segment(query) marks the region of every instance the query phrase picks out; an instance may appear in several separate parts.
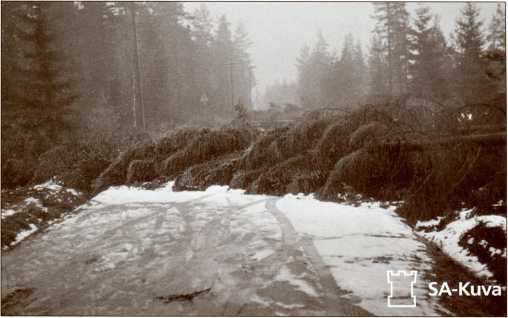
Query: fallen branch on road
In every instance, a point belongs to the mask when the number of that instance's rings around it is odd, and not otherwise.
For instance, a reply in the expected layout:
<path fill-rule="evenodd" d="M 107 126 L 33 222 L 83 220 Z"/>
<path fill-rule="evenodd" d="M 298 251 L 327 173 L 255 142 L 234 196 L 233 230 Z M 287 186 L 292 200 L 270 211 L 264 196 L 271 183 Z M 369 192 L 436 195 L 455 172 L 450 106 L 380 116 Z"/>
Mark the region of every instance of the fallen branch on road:
<path fill-rule="evenodd" d="M 165 296 L 159 296 L 155 298 L 167 304 L 176 301 L 187 301 L 192 302 L 194 298 L 200 295 L 208 293 L 211 289 L 212 288 L 208 288 L 206 289 L 197 291 L 192 293 L 186 294 L 176 294 Z"/>

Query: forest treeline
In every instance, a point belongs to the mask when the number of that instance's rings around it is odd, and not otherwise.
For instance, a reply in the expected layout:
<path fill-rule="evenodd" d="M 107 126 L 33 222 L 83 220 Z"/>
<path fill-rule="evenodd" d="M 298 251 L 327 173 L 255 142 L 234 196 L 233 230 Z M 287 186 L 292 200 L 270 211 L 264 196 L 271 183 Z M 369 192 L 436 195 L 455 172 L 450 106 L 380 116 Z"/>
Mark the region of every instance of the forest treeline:
<path fill-rule="evenodd" d="M 251 44 L 247 33 L 242 24 L 232 26 L 225 15 L 215 20 L 204 5 L 192 12 L 185 11 L 182 3 L 172 2 L 2 2 L 2 172 L 4 181 L 33 165 L 39 155 L 57 144 L 88 141 L 106 145 L 107 156 L 126 143 L 121 138 L 138 132 L 166 130 L 183 123 L 224 123 L 233 117 L 233 105 L 240 103 L 250 107 L 250 93 L 255 81 L 248 49 Z"/>
<path fill-rule="evenodd" d="M 332 53 L 329 44 L 319 31 L 315 44 L 311 47 L 307 45 L 303 46 L 297 60 L 298 79 L 295 83 L 287 82 L 277 83 L 267 88 L 265 100 L 276 102 L 293 102 L 301 105 L 308 109 L 327 107 L 349 108 L 366 103 L 380 103 L 394 98 L 409 97 L 422 99 L 428 102 L 454 106 L 477 103 L 487 103 L 505 94 L 505 14 L 501 4 L 498 4 L 497 9 L 491 20 L 486 23 L 480 19 L 480 10 L 473 2 L 465 4 L 455 24 L 455 28 L 448 41 L 441 29 L 439 17 L 423 4 L 419 4 L 413 17 L 409 13 L 405 2 L 373 2 L 375 25 L 367 54 L 362 53 L 362 45 L 351 33 L 345 36 L 340 54 Z"/>
<path fill-rule="evenodd" d="M 249 50 L 250 39 L 242 24 L 232 26 L 224 16 L 214 20 L 205 5 L 189 13 L 180 2 L 2 2 L 2 186 L 18 186 L 41 178 L 61 152 L 74 159 L 82 174 L 97 175 L 122 151 L 142 139 L 151 139 L 155 133 L 168 131 L 183 124 L 218 126 L 230 122 L 235 116 L 246 117 L 244 106 L 251 107 L 251 92 L 255 82 Z M 410 100 L 421 106 L 412 121 L 439 123 L 425 126 L 439 129 L 460 128 L 483 124 L 506 124 L 505 21 L 501 5 L 487 26 L 479 19 L 479 9 L 474 3 L 465 3 L 450 42 L 439 27 L 439 20 L 426 6 L 420 6 L 412 18 L 403 2 L 374 2 L 376 24 L 368 54 L 362 53 L 362 45 L 351 35 L 346 36 L 340 55 L 332 54 L 327 42 L 320 33 L 314 47 L 303 46 L 297 61 L 298 79 L 296 83 L 283 83 L 267 88 L 267 99 L 282 100 L 313 110 L 325 107 L 347 110 L 363 104 L 379 105 Z M 440 112 L 447 112 L 447 116 L 434 116 Z"/>

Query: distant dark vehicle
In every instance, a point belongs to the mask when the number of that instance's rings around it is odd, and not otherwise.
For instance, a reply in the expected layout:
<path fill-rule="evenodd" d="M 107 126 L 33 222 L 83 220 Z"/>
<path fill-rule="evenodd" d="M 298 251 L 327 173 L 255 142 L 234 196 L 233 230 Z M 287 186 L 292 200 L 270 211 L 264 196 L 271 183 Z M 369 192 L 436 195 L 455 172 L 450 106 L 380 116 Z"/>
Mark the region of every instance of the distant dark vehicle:
<path fill-rule="evenodd" d="M 302 107 L 298 105 L 291 103 L 288 103 L 284 104 L 284 110 L 285 112 L 289 112 L 293 113 L 302 111 Z"/>
<path fill-rule="evenodd" d="M 293 113 L 300 112 L 302 111 L 302 107 L 293 103 L 285 103 L 281 104 L 273 102 L 269 102 L 269 111 L 275 111 L 287 113 Z"/>
<path fill-rule="evenodd" d="M 320 119 L 329 118 L 337 116 L 342 115 L 345 113 L 344 109 L 338 108 L 321 108 L 314 110 L 305 112 L 303 115 L 306 119 L 316 119 L 316 120 Z"/>

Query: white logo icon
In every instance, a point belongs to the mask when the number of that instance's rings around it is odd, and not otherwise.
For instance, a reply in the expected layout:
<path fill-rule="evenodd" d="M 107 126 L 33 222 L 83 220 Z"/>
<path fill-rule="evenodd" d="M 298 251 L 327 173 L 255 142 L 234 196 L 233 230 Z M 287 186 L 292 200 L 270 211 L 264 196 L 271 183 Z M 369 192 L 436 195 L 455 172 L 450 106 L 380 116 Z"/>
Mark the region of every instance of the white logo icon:
<path fill-rule="evenodd" d="M 412 308 L 416 307 L 416 297 L 413 293 L 413 287 L 416 282 L 417 276 L 417 271 L 397 271 L 395 272 L 391 271 L 387 271 L 387 280 L 390 285 L 390 294 L 388 297 L 388 301 L 387 306 L 391 308 Z"/>

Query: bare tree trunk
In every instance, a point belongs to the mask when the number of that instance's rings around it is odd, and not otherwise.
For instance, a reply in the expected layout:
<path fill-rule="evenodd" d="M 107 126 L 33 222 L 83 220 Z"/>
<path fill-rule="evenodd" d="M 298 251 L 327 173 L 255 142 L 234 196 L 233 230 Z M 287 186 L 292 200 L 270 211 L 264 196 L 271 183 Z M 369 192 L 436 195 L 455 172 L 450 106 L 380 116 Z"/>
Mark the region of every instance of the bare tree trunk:
<path fill-rule="evenodd" d="M 136 101 L 137 103 L 136 96 L 136 87 L 135 74 L 135 70 L 133 69 L 132 73 L 132 77 L 131 82 L 132 80 L 132 109 L 134 124 L 134 128 L 137 128 L 137 116 Z"/>
<path fill-rule="evenodd" d="M 231 98 L 231 105 L 234 105 L 234 90 L 233 73 L 233 63 L 232 58 L 229 65 L 230 66 L 229 73 L 230 80 Z"/>
<path fill-rule="evenodd" d="M 142 129 L 146 129 L 145 111 L 143 95 L 143 91 L 141 81 L 140 58 L 138 50 L 137 30 L 136 25 L 136 19 L 135 4 L 130 2 L 130 10 L 131 14 L 133 31 L 134 45 L 134 52 L 135 74 L 136 84 L 138 91 L 141 110 L 142 120 Z"/>

